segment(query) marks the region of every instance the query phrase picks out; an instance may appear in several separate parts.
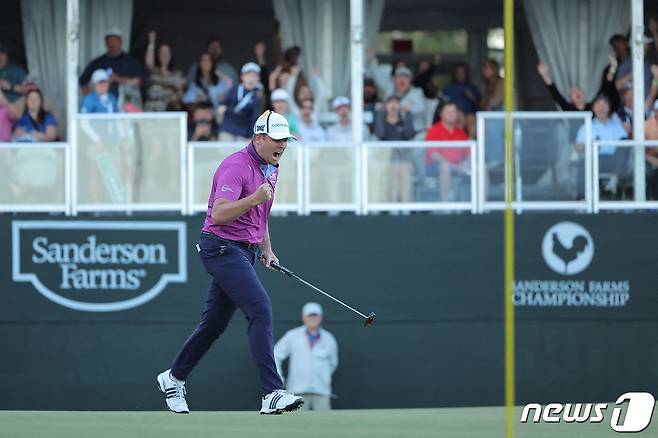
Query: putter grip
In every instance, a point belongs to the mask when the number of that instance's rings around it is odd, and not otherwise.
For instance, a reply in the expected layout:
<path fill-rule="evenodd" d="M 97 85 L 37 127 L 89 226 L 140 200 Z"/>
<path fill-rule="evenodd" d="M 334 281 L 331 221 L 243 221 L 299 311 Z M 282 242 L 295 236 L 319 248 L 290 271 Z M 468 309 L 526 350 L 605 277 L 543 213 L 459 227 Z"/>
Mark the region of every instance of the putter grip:
<path fill-rule="evenodd" d="M 289 276 L 292 276 L 293 272 L 286 268 L 276 263 L 272 262 L 271 261 L 270 265 L 272 268 Z"/>

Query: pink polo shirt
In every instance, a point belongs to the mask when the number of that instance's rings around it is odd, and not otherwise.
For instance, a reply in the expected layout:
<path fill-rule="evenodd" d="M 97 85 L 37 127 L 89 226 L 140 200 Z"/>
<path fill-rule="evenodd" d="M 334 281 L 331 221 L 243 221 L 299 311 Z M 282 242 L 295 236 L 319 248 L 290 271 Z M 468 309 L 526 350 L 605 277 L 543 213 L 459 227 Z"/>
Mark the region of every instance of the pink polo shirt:
<path fill-rule="evenodd" d="M 208 203 L 207 215 L 204 223 L 203 230 L 209 232 L 226 239 L 251 243 L 261 243 L 267 229 L 267 222 L 274 198 L 274 191 L 278 174 L 278 166 L 268 165 L 256 152 L 251 142 L 248 146 L 224 159 L 215 172 Z M 224 225 L 216 225 L 212 223 L 211 214 L 216 199 L 221 198 L 233 201 L 245 198 L 253 193 L 266 181 L 271 185 L 273 196 L 271 200 L 249 210 L 233 221 Z"/>

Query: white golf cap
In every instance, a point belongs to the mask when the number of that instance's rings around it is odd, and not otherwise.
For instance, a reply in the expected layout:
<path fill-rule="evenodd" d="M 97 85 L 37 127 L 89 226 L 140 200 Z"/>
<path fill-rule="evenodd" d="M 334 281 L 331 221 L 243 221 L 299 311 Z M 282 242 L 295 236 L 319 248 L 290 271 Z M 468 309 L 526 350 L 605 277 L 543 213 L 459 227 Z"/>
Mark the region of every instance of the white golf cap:
<path fill-rule="evenodd" d="M 401 66 L 396 69 L 395 70 L 394 76 L 404 76 L 411 77 L 413 76 L 411 70 L 408 68 L 404 66 Z"/>
<path fill-rule="evenodd" d="M 290 132 L 288 122 L 284 116 L 268 109 L 258 118 L 254 126 L 254 134 L 265 134 L 275 140 L 290 139 L 296 139 Z"/>
<path fill-rule="evenodd" d="M 92 84 L 95 84 L 102 81 L 109 81 L 109 76 L 106 70 L 102 69 L 98 69 L 93 72 L 91 79 Z"/>
<path fill-rule="evenodd" d="M 656 100 L 653 105 L 653 109 L 656 110 L 658 110 L 658 100 Z"/>
<path fill-rule="evenodd" d="M 241 71 L 242 74 L 246 73 L 253 72 L 260 74 L 261 70 L 260 66 L 257 64 L 253 62 L 248 62 L 242 66 Z"/>
<path fill-rule="evenodd" d="M 105 38 L 106 38 L 110 36 L 116 36 L 120 38 L 123 38 L 123 34 L 121 30 L 121 29 L 116 26 L 112 26 L 107 30 L 105 34 Z"/>
<path fill-rule="evenodd" d="M 349 98 L 345 96 L 338 96 L 333 100 L 332 104 L 332 108 L 335 110 L 341 106 L 351 106 L 351 102 Z"/>
<path fill-rule="evenodd" d="M 280 88 L 273 90 L 271 94 L 271 99 L 270 99 L 272 102 L 277 101 L 289 101 L 289 96 L 287 91 L 281 88 Z"/>
<path fill-rule="evenodd" d="M 322 308 L 320 304 L 313 302 L 309 302 L 304 305 L 302 310 L 302 314 L 303 316 L 316 315 L 322 316 L 323 312 L 322 313 Z"/>

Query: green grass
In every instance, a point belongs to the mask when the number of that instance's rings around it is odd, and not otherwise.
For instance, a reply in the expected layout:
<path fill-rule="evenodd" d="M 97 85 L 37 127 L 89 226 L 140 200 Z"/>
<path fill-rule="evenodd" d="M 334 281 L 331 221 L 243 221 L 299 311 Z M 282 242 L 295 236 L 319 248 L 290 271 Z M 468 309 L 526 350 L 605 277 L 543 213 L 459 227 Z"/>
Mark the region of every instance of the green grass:
<path fill-rule="evenodd" d="M 152 438 L 174 437 L 181 438 L 210 437 L 262 438 L 297 437 L 330 438 L 389 437 L 393 438 L 422 437 L 477 438 L 484 437 L 504 438 L 504 409 L 499 407 L 483 408 L 406 409 L 386 410 L 343 410 L 327 412 L 299 412 L 276 416 L 262 416 L 255 412 L 194 412 L 190 415 L 175 415 L 168 412 L 88 412 L 22 411 L 0 411 L 0 438 Z M 609 415 L 601 424 L 518 424 L 518 413 L 516 437 L 543 438 L 585 438 L 620 437 L 609 428 Z M 643 433 L 632 435 L 640 437 L 658 437 L 658 422 L 656 418 Z"/>

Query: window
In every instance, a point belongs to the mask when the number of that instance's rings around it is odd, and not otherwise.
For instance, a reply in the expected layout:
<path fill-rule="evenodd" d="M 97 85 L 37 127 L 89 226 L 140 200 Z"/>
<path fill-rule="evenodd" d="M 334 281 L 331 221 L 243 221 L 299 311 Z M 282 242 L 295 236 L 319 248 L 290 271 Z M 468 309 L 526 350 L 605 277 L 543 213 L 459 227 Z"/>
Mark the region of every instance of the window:
<path fill-rule="evenodd" d="M 468 48 L 468 36 L 466 30 L 446 31 L 399 31 L 395 30 L 378 33 L 374 45 L 377 53 L 387 55 L 402 53 L 425 54 L 466 55 Z"/>

